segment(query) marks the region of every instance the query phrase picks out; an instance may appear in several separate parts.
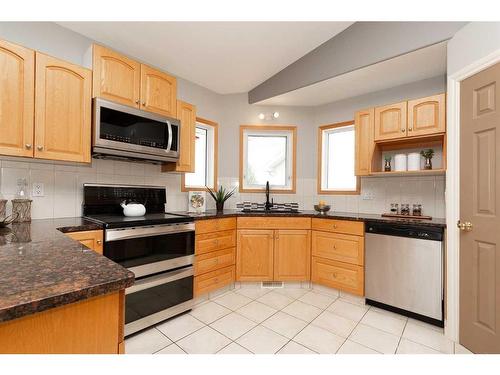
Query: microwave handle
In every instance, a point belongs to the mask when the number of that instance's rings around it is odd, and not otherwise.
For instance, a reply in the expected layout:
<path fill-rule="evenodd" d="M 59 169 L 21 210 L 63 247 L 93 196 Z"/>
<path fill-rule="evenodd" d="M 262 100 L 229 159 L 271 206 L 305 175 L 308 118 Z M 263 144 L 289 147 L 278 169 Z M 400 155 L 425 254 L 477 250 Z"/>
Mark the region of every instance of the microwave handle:
<path fill-rule="evenodd" d="M 166 151 L 169 152 L 170 152 L 172 143 L 172 126 L 170 122 L 170 121 L 167 120 L 168 134 L 168 142 Z"/>

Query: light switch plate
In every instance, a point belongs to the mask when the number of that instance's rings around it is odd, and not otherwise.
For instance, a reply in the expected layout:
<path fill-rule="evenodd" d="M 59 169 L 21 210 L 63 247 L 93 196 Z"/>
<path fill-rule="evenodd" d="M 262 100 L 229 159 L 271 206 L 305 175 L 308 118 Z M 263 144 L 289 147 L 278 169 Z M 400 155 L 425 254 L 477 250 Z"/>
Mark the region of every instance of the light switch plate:
<path fill-rule="evenodd" d="M 44 184 L 39 182 L 34 182 L 32 188 L 32 196 L 35 197 L 43 197 L 44 195 Z"/>

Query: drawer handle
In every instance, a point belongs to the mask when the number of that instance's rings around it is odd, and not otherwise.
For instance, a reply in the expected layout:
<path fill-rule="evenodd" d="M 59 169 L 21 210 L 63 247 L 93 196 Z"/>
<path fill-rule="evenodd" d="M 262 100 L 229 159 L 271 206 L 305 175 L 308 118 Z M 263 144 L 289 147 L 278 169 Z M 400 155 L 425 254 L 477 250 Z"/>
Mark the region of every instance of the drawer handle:
<path fill-rule="evenodd" d="M 337 276 L 337 272 L 335 272 L 332 274 L 333 278 L 335 278 L 336 280 Z"/>
<path fill-rule="evenodd" d="M 337 249 L 336 245 L 333 245 L 333 249 L 336 250 L 337 250 Z"/>
<path fill-rule="evenodd" d="M 335 224 L 333 224 L 333 229 L 337 229 L 337 225 Z"/>

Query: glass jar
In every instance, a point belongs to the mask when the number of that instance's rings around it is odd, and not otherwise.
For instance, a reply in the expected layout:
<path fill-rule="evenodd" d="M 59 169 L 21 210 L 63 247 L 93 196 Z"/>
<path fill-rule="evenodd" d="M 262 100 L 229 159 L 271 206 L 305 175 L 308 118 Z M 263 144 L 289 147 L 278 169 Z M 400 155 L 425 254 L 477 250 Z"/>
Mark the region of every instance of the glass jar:
<path fill-rule="evenodd" d="M 32 201 L 29 196 L 27 189 L 27 184 L 26 179 L 18 179 L 17 183 L 18 189 L 15 199 L 12 200 L 12 212 L 13 222 L 18 223 L 31 221 L 31 205 Z"/>
<path fill-rule="evenodd" d="M 401 215 L 410 215 L 410 211 L 409 204 L 401 204 Z"/>
<path fill-rule="evenodd" d="M 393 214 L 397 215 L 399 212 L 399 205 L 396 203 L 391 203 L 390 207 L 390 211 L 392 215 Z"/>
<path fill-rule="evenodd" d="M 413 204 L 412 215 L 415 216 L 421 216 L 422 214 L 422 205 L 420 204 Z"/>

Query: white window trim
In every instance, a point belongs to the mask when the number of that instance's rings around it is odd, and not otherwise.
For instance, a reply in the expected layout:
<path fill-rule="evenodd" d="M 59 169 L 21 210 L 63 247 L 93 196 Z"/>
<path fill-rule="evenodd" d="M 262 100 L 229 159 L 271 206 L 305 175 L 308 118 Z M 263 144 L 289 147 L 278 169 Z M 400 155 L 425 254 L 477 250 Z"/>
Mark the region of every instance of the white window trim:
<path fill-rule="evenodd" d="M 295 193 L 296 179 L 295 173 L 296 167 L 296 127 L 292 126 L 264 126 L 258 125 L 254 126 L 244 125 L 240 128 L 241 135 L 240 154 L 240 192 L 261 192 L 265 191 L 265 185 L 246 184 L 246 172 L 248 168 L 248 136 L 256 136 L 269 137 L 278 136 L 287 138 L 287 146 L 285 160 L 286 179 L 288 184 L 284 185 L 270 185 L 270 190 L 275 192 L 286 193 Z"/>
<path fill-rule="evenodd" d="M 329 144 L 329 134 L 337 132 L 341 129 L 350 128 L 355 132 L 354 122 L 348 122 L 346 123 L 342 123 L 323 126 L 319 128 L 320 133 L 321 151 L 319 155 L 321 168 L 320 169 L 321 176 L 318 176 L 319 181 L 318 188 L 318 194 L 336 194 L 340 195 L 344 194 L 349 195 L 356 195 L 360 193 L 360 184 L 359 177 L 356 177 L 356 187 L 353 189 L 341 189 L 327 188 L 328 174 L 328 163 L 327 156 Z M 353 157 L 356 157 L 355 150 Z"/>
<path fill-rule="evenodd" d="M 207 131 L 207 143 L 206 148 L 207 160 L 206 164 L 207 168 L 206 175 L 207 186 L 212 189 L 214 189 L 215 179 L 216 160 L 215 159 L 216 156 L 215 147 L 216 142 L 215 137 L 216 130 L 214 126 L 210 125 L 200 122 L 196 122 L 196 128 L 200 128 Z M 184 190 L 206 190 L 206 186 L 202 186 L 188 185 L 186 182 L 186 175 L 184 181 Z"/>

